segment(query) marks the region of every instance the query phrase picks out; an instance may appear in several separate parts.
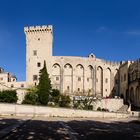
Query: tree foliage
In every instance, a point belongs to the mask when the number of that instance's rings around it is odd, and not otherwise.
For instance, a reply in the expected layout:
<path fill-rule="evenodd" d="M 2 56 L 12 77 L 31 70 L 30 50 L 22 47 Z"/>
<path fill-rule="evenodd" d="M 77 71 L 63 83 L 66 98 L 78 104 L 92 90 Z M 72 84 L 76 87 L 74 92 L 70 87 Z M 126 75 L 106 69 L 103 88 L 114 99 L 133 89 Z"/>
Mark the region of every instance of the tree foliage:
<path fill-rule="evenodd" d="M 37 86 L 30 86 L 27 90 L 27 94 L 26 94 L 22 103 L 25 104 L 30 104 L 35 105 L 39 104 L 37 90 L 38 92 Z"/>
<path fill-rule="evenodd" d="M 73 107 L 78 109 L 91 110 L 93 109 L 92 100 L 93 102 L 93 97 L 91 97 L 87 96 L 83 98 L 79 96 L 79 99 L 77 100 L 74 99 L 73 102 Z"/>
<path fill-rule="evenodd" d="M 17 94 L 15 90 L 6 90 L 4 91 L 0 91 L 0 102 L 11 103 L 16 103 L 18 98 L 17 99 Z"/>
<path fill-rule="evenodd" d="M 61 95 L 60 97 L 59 106 L 62 107 L 69 107 L 71 102 L 71 100 L 69 96 L 67 95 Z"/>
<path fill-rule="evenodd" d="M 22 103 L 24 104 L 28 104 L 37 105 L 38 103 L 38 94 L 33 92 L 31 93 L 32 92 L 28 93 L 25 95 L 25 98 Z"/>
<path fill-rule="evenodd" d="M 55 105 L 58 105 L 59 104 L 60 96 L 60 91 L 57 89 L 52 89 L 52 92 L 50 93 L 51 97 L 50 99 L 53 103 L 54 102 Z"/>
<path fill-rule="evenodd" d="M 51 91 L 51 83 L 48 73 L 47 72 L 46 63 L 44 60 L 44 66 L 40 71 L 40 75 L 38 89 L 37 93 L 38 91 L 39 102 L 43 105 L 47 105 L 49 100 L 49 95 Z"/>

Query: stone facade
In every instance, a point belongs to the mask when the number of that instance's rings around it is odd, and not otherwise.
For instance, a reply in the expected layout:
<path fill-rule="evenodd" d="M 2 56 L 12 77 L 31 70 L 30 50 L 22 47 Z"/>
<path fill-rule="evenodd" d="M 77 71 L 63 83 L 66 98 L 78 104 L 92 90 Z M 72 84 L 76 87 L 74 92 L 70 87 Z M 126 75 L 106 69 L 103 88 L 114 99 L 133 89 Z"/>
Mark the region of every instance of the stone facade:
<path fill-rule="evenodd" d="M 12 82 L 16 82 L 17 80 L 16 76 L 8 72 L 5 72 L 3 68 L 0 68 L 0 83 L 2 84 L 3 83 Z"/>
<path fill-rule="evenodd" d="M 93 54 L 91 54 L 87 57 L 57 56 L 53 56 L 53 27 L 50 25 L 46 26 L 37 26 L 25 27 L 24 30 L 26 37 L 26 81 L 21 82 L 17 82 L 16 77 L 0 68 L 0 90 L 4 90 L 11 89 L 17 90 L 19 98 L 19 104 L 21 102 L 28 86 L 38 84 L 39 80 L 39 72 L 43 65 L 45 60 L 47 65 L 47 70 L 51 79 L 52 87 L 58 89 L 63 93 L 67 94 L 71 96 L 75 96 L 80 95 L 80 96 L 89 95 L 95 97 L 121 96 L 124 100 L 125 103 L 129 102 L 134 105 L 140 107 L 140 73 L 140 60 L 134 62 L 130 61 L 118 63 L 103 60 L 98 58 Z"/>
<path fill-rule="evenodd" d="M 129 78 L 129 85 L 127 99 L 132 105 L 133 108 L 133 106 L 138 107 L 140 107 L 140 60 L 136 60 L 138 61 L 134 61 L 133 64 L 132 62 L 129 68 L 129 74 L 128 72 Z"/>
<path fill-rule="evenodd" d="M 131 104 L 132 108 L 134 107 L 137 108 L 135 107 L 140 107 L 140 60 L 136 60 L 138 61 L 128 61 L 124 63 L 121 65 L 119 70 L 120 74 L 120 97 L 121 95 L 124 99 L 124 102 L 130 104 Z"/>
<path fill-rule="evenodd" d="M 126 100 L 126 94 L 128 90 L 128 78 L 129 80 L 128 75 L 128 69 L 131 63 L 131 61 L 126 61 L 128 62 L 122 62 L 120 66 L 119 71 L 120 75 L 119 73 L 119 77 L 120 89 L 119 87 L 120 91 L 119 92 L 121 97 L 124 98 L 125 102 Z"/>
<path fill-rule="evenodd" d="M 87 57 L 82 57 L 60 56 L 54 56 L 52 55 L 53 49 L 53 30 L 51 25 L 46 26 L 26 27 L 25 26 L 24 31 L 26 35 L 26 81 L 29 85 L 34 84 L 38 84 L 39 78 L 39 72 L 40 70 L 43 66 L 44 60 L 46 61 L 47 67 L 48 72 L 50 76 L 53 88 L 57 88 L 58 89 L 63 93 L 71 95 L 85 95 L 89 94 L 93 96 L 100 96 L 104 97 L 111 96 L 113 91 L 116 96 L 118 94 L 118 90 L 116 85 L 114 85 L 114 80 L 116 75 L 119 68 L 119 64 L 117 63 L 109 62 L 97 58 L 92 54 Z M 113 88 L 116 87 L 116 89 Z"/>

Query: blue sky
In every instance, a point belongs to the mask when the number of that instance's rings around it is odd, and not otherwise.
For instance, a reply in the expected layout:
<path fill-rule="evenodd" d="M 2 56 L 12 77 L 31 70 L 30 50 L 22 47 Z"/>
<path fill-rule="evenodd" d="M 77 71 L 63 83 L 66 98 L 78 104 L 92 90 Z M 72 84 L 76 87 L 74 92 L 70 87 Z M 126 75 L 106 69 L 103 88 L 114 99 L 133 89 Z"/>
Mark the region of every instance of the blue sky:
<path fill-rule="evenodd" d="M 140 57 L 140 1 L 138 0 L 22 0 L 24 1 L 16 0 L 1 0 L 0 3 L 0 66 L 4 68 L 7 71 L 11 72 L 17 76 L 18 80 L 25 80 L 25 36 L 23 30 L 24 26 L 37 25 L 45 25 L 52 24 L 54 29 L 54 40 L 53 53 L 54 55 L 77 56 L 86 56 L 91 53 L 95 53 L 96 57 L 108 60 L 116 61 L 127 60 L 134 60 Z"/>

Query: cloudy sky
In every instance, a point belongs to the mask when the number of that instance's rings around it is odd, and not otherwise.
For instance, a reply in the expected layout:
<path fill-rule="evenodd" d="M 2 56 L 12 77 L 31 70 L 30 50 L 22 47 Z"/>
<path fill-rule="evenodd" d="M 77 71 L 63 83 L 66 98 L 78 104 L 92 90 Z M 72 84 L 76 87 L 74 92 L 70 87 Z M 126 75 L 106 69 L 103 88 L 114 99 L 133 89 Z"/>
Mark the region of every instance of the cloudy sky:
<path fill-rule="evenodd" d="M 140 0 L 22 0 L 24 1 L 16 0 L 1 0 L 0 3 L 0 66 L 4 68 L 7 71 L 11 72 L 17 76 L 18 80 L 25 80 L 25 36 L 23 30 L 24 26 L 39 25 L 45 25 L 52 24 L 54 29 L 54 38 L 53 53 L 54 55 L 77 56 L 86 56 L 91 53 L 95 53 L 96 57 L 108 60 L 116 61 L 127 60 L 134 60 L 140 57 Z"/>

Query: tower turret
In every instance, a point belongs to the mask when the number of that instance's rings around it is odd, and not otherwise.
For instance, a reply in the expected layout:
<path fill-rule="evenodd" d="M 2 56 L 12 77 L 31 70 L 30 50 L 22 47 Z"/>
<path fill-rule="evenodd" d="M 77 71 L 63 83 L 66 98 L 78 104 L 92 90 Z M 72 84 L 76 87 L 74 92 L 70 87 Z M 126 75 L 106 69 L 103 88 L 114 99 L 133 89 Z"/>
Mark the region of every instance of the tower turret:
<path fill-rule="evenodd" d="M 26 37 L 26 81 L 30 84 L 36 83 L 38 82 L 39 74 L 40 69 L 43 67 L 44 60 L 46 61 L 47 67 L 48 68 L 50 60 L 52 56 L 53 37 L 53 32 L 52 25 L 47 25 L 49 26 L 44 25 L 46 26 L 35 26 L 25 27 L 24 30 Z"/>

